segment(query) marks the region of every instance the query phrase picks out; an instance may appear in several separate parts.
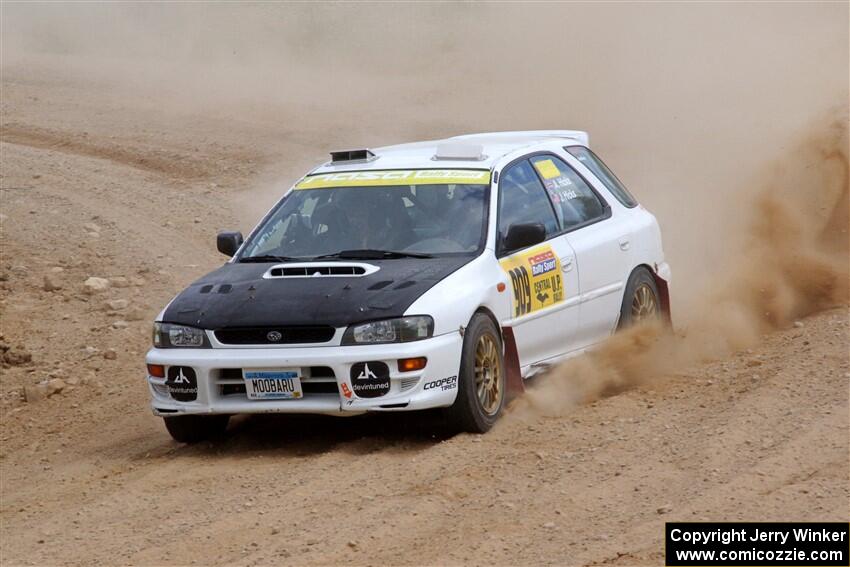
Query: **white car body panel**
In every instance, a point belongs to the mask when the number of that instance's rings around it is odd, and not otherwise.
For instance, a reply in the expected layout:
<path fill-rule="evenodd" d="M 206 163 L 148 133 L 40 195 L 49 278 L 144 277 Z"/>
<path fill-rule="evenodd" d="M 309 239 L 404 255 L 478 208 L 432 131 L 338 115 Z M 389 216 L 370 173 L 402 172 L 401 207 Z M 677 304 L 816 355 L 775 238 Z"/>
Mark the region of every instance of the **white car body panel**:
<path fill-rule="evenodd" d="M 152 348 L 145 357 L 148 365 L 189 366 L 197 370 L 198 400 L 182 403 L 170 398 L 163 379 L 147 376 L 154 414 L 165 416 L 185 414 L 293 412 L 350 415 L 367 411 L 401 411 L 450 406 L 455 401 L 464 329 L 477 311 L 492 316 L 502 329 L 512 329 L 521 374 L 527 377 L 550 364 L 582 352 L 606 338 L 616 329 L 628 277 L 637 266 L 646 266 L 662 282 L 670 282 L 670 269 L 664 260 L 660 230 L 655 217 L 641 206 L 626 208 L 590 170 L 565 150 L 564 146 L 589 146 L 587 132 L 549 130 L 479 134 L 375 149 L 376 158 L 367 162 L 320 165 L 309 174 L 372 170 L 429 168 L 488 169 L 493 172 L 486 242 L 481 254 L 431 287 L 410 305 L 404 315 L 430 315 L 434 320 L 433 338 L 408 343 L 376 345 L 340 346 L 343 328 L 338 328 L 332 341 L 318 345 L 234 346 L 218 344 L 213 333 L 207 332 L 212 348 Z M 563 300 L 521 315 L 515 311 L 514 286 L 503 264 L 530 252 L 535 246 L 498 259 L 497 254 L 499 175 L 513 161 L 540 152 L 553 153 L 580 174 L 611 207 L 610 217 L 550 238 L 539 246 L 552 251 L 563 286 Z M 295 400 L 256 401 L 219 394 L 224 383 L 220 369 L 300 368 L 304 369 L 319 366 L 332 368 L 338 392 L 318 394 Z M 383 397 L 362 399 L 344 394 L 350 390 L 349 373 L 354 363 L 373 360 L 383 361 L 391 368 L 391 391 Z M 450 163 L 432 161 L 437 144 L 480 144 L 484 160 L 452 159 Z M 427 356 L 427 366 L 421 371 L 399 372 L 397 359 Z M 454 376 L 454 387 L 428 388 L 435 383 L 450 384 Z"/>

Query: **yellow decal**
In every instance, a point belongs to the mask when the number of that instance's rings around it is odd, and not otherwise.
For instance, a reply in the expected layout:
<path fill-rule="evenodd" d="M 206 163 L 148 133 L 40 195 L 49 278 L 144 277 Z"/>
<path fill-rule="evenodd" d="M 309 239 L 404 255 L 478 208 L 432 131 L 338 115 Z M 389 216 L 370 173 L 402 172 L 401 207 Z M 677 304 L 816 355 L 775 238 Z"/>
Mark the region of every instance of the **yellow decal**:
<path fill-rule="evenodd" d="M 552 179 L 562 175 L 556 164 L 550 159 L 534 162 L 534 166 L 543 177 L 545 179 Z"/>
<path fill-rule="evenodd" d="M 412 185 L 437 184 L 490 184 L 490 172 L 482 170 L 432 170 L 395 170 L 373 171 L 355 171 L 314 175 L 303 178 L 295 187 L 296 190 L 320 188 L 373 186 Z"/>
<path fill-rule="evenodd" d="M 529 249 L 500 260 L 501 267 L 510 276 L 513 295 L 514 317 L 519 317 L 538 310 L 551 306 L 564 300 L 564 294 L 560 260 L 554 253 L 549 245 Z"/>

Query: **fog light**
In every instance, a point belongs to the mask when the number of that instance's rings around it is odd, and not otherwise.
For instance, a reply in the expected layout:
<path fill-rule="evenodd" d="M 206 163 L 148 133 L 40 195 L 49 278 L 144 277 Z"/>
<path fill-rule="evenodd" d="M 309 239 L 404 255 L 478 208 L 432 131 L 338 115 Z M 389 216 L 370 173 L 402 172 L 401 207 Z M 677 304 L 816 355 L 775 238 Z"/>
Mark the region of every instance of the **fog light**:
<path fill-rule="evenodd" d="M 163 365 L 147 364 L 147 368 L 149 375 L 154 377 L 161 378 L 165 378 L 165 368 Z"/>
<path fill-rule="evenodd" d="M 400 372 L 407 372 L 419 370 L 424 369 L 427 363 L 427 358 L 423 357 L 415 357 L 417 358 L 398 359 L 398 367 Z"/>

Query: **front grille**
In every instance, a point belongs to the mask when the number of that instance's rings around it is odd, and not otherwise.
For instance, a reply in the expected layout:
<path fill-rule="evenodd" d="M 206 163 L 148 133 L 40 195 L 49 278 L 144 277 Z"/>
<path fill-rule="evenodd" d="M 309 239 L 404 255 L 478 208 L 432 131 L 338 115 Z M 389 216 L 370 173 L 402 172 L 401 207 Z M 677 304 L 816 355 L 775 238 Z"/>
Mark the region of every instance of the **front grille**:
<path fill-rule="evenodd" d="M 279 327 L 259 327 L 225 328 L 213 331 L 219 343 L 232 345 L 289 344 L 323 343 L 331 340 L 336 332 L 333 326 L 281 326 Z"/>

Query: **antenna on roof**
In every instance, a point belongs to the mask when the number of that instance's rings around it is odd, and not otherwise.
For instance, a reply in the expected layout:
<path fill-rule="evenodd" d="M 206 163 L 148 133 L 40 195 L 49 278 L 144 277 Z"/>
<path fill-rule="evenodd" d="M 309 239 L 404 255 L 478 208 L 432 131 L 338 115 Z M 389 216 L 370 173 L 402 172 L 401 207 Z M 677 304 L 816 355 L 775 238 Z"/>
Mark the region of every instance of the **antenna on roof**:
<path fill-rule="evenodd" d="M 370 149 L 356 149 L 352 150 L 335 151 L 330 153 L 331 157 L 331 164 L 354 163 L 363 163 L 372 161 L 378 158 Z"/>

